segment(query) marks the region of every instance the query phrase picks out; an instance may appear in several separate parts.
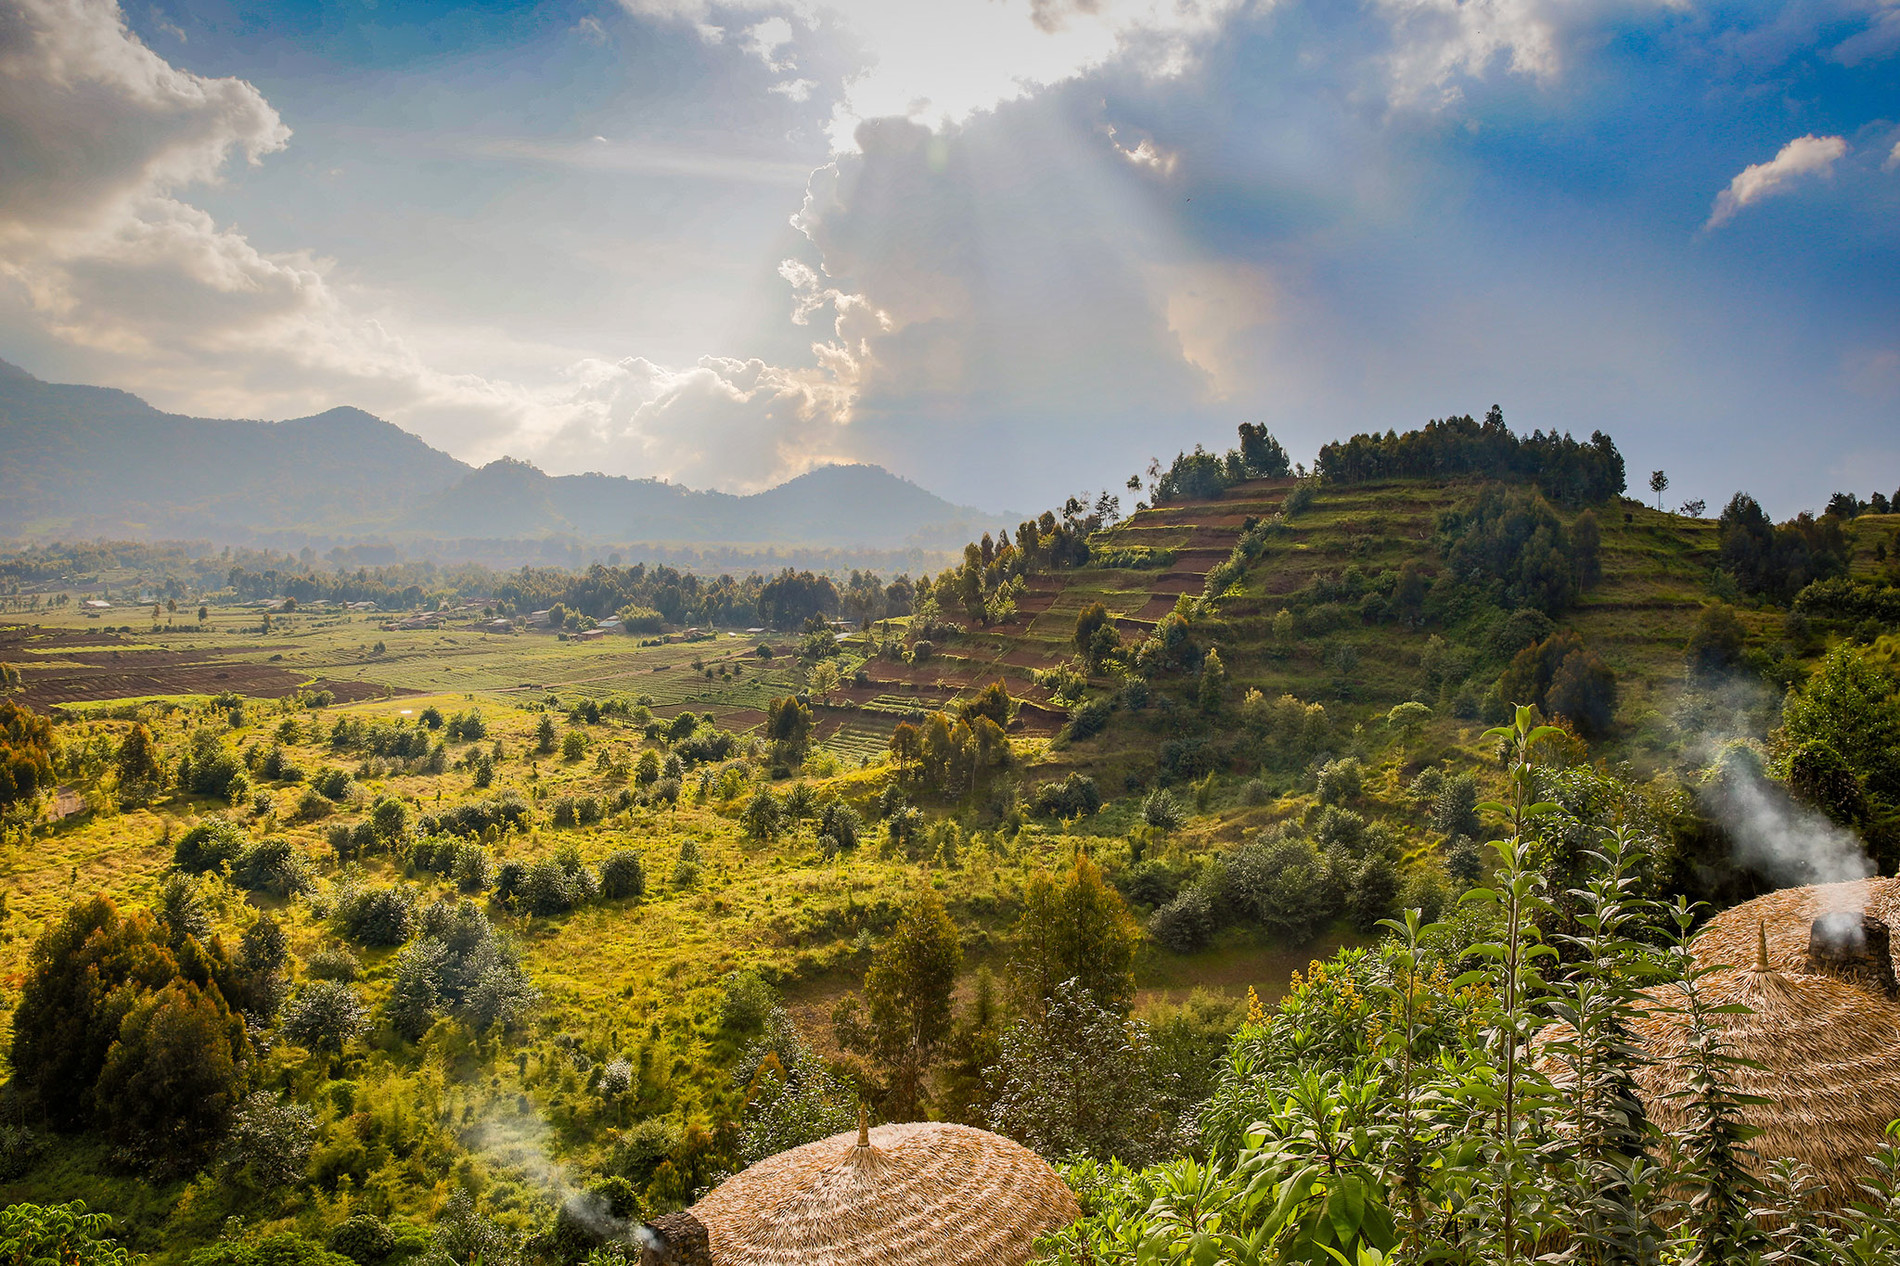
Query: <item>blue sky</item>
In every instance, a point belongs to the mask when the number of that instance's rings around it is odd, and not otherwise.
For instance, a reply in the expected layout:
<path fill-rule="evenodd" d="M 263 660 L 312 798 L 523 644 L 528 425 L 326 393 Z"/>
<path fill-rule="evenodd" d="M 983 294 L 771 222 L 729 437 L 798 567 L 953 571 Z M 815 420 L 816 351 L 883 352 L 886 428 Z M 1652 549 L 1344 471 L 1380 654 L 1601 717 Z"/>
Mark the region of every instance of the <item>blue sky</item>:
<path fill-rule="evenodd" d="M 292 5 L 0 0 L 0 354 L 48 378 L 120 385 L 179 412 L 281 418 L 352 402 L 472 462 L 510 453 L 554 471 L 602 470 L 742 491 L 830 460 L 873 460 L 963 503 L 1026 510 L 1107 485 L 1198 441 L 1224 447 L 1238 421 L 1265 420 L 1302 459 L 1328 438 L 1501 405 L 1513 426 L 1612 432 L 1640 485 L 1655 466 L 1671 472 L 1670 501 L 1750 490 L 1779 513 L 1900 484 L 1900 5 L 1890 0 L 1741 4 L 1615 0 L 1193 0 L 812 0 L 433 5 L 384 0 Z"/>

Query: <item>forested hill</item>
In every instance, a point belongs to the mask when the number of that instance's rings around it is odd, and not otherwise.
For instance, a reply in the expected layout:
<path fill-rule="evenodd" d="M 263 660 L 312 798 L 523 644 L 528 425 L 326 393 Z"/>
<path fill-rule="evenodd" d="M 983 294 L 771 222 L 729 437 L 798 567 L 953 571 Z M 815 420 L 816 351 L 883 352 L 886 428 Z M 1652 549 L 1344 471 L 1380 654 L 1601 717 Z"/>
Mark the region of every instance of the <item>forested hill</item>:
<path fill-rule="evenodd" d="M 162 412 L 129 393 L 108 388 L 50 384 L 0 360 L 0 536 L 208 537 L 227 542 L 281 541 L 288 534 L 341 543 L 366 537 L 528 539 L 560 534 L 606 544 L 668 543 L 954 549 L 991 525 L 989 515 L 953 504 L 876 466 L 826 467 L 759 494 L 744 497 L 599 474 L 553 476 L 509 458 L 475 469 L 384 420 L 350 407 L 283 422 L 196 418 Z"/>

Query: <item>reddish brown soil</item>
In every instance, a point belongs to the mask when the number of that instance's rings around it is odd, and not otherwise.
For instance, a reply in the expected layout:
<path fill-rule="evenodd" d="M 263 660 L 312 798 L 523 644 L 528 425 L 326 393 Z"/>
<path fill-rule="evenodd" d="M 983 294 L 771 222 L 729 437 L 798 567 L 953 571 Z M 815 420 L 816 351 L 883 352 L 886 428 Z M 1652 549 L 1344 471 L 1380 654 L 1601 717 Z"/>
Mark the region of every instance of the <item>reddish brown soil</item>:
<path fill-rule="evenodd" d="M 24 684 L 18 698 L 30 706 L 41 709 L 59 704 L 156 695 L 213 694 L 229 691 L 251 697 L 285 697 L 301 689 L 330 690 L 339 703 L 384 697 L 382 685 L 361 681 L 309 680 L 301 673 L 270 664 L 229 660 L 218 650 L 124 650 L 130 639 L 108 634 L 33 629 L 17 625 L 0 627 L 0 658 L 18 666 Z M 57 651 L 57 663 L 36 663 L 48 656 L 30 652 Z M 394 690 L 393 694 L 414 694 L 409 690 Z"/>

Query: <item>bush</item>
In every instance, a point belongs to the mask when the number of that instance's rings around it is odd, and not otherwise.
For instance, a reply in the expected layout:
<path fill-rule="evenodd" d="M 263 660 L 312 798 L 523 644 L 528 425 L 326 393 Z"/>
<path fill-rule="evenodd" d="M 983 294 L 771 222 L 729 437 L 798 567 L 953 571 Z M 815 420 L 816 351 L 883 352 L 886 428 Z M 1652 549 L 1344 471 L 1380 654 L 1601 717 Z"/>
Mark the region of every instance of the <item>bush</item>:
<path fill-rule="evenodd" d="M 222 817 L 213 817 L 181 834 L 174 846 L 173 864 L 183 872 L 199 874 L 220 870 L 243 852 L 248 841 L 242 829 L 234 823 Z"/>
<path fill-rule="evenodd" d="M 349 983 L 358 979 L 361 973 L 360 962 L 344 947 L 326 947 L 313 952 L 306 961 L 305 970 L 310 979 L 334 981 Z"/>
<path fill-rule="evenodd" d="M 723 978 L 720 1005 L 720 1019 L 722 1027 L 735 1034 L 749 1034 L 760 1029 L 779 1001 L 777 992 L 752 970 L 741 970 L 729 973 Z"/>
<path fill-rule="evenodd" d="M 1091 815 L 1098 811 L 1102 804 L 1102 798 L 1094 780 L 1078 772 L 1072 772 L 1060 782 L 1045 783 L 1037 789 L 1031 802 L 1033 810 L 1040 815 L 1067 819 Z"/>
<path fill-rule="evenodd" d="M 312 788 L 331 802 L 340 803 L 348 798 L 354 785 L 349 774 L 342 769 L 326 766 L 318 771 L 311 781 Z"/>
<path fill-rule="evenodd" d="M 818 832 L 821 839 L 831 839 L 833 852 L 849 852 L 858 846 L 862 822 L 857 812 L 841 800 L 834 799 L 827 802 L 819 813 Z"/>
<path fill-rule="evenodd" d="M 1327 763 L 1322 767 L 1317 777 L 1317 797 L 1323 805 L 1339 805 L 1358 799 L 1363 789 L 1364 768 L 1357 759 L 1349 757 Z"/>
<path fill-rule="evenodd" d="M 495 881 L 495 866 L 487 849 L 479 844 L 463 843 L 456 846 L 452 864 L 452 875 L 459 890 L 466 892 L 482 892 L 492 887 Z"/>
<path fill-rule="evenodd" d="M 354 990 L 342 982 L 320 980 L 305 986 L 286 1008 L 282 1026 L 284 1034 L 289 1040 L 314 1052 L 337 1054 L 366 1030 L 369 1022 L 366 1008 Z"/>
<path fill-rule="evenodd" d="M 232 863 L 231 879 L 241 888 L 279 898 L 310 891 L 314 886 L 314 881 L 301 854 L 284 838 L 272 837 L 243 849 Z"/>
<path fill-rule="evenodd" d="M 644 895 L 645 883 L 641 854 L 632 849 L 620 849 L 609 855 L 603 862 L 600 869 L 600 884 L 602 895 L 609 899 L 639 898 Z"/>
<path fill-rule="evenodd" d="M 1093 699 L 1082 702 L 1071 711 L 1069 720 L 1063 731 L 1069 741 L 1080 741 L 1092 737 L 1107 728 L 1112 714 L 1112 705 L 1107 699 Z"/>
<path fill-rule="evenodd" d="M 1172 831 L 1179 828 L 1186 816 L 1178 799 L 1165 789 L 1157 788 L 1145 798 L 1142 808 L 1144 822 L 1150 827 L 1163 831 Z"/>
<path fill-rule="evenodd" d="M 332 1230 L 327 1240 L 327 1248 L 361 1266 L 379 1266 L 394 1250 L 396 1241 L 392 1232 L 380 1219 L 368 1214 L 358 1214 L 349 1218 Z"/>
<path fill-rule="evenodd" d="M 580 863 L 577 855 L 571 850 L 563 850 L 560 854 L 542 859 L 529 867 L 522 886 L 521 899 L 531 913 L 544 916 L 558 915 L 572 911 L 596 895 L 597 886 L 593 877 Z"/>
<path fill-rule="evenodd" d="M 404 943 L 415 931 L 417 915 L 414 891 L 407 884 L 389 887 L 359 888 L 345 893 L 337 902 L 336 916 L 346 936 L 360 944 L 371 946 L 394 946 Z"/>

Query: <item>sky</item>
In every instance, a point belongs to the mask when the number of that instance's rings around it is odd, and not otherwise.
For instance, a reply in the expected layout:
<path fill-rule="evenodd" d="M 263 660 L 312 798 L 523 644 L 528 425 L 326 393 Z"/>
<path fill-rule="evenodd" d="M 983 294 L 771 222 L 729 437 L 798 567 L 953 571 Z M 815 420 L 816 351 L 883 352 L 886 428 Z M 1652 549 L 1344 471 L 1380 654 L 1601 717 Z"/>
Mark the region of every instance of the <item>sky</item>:
<path fill-rule="evenodd" d="M 1513 428 L 1611 433 L 1628 459 L 1634 496 L 1664 468 L 1670 505 L 1748 490 L 1778 515 L 1900 485 L 1900 0 L 835 0 L 505 3 L 0 0 L 0 356 L 46 379 L 118 386 L 183 414 L 284 419 L 351 403 L 475 464 L 511 454 L 555 473 L 595 470 L 749 492 L 829 461 L 874 461 L 964 505 L 1032 512 L 1199 444 L 1225 449 L 1238 422 L 1264 421 L 1303 462 L 1326 440 L 1500 406 Z"/>

